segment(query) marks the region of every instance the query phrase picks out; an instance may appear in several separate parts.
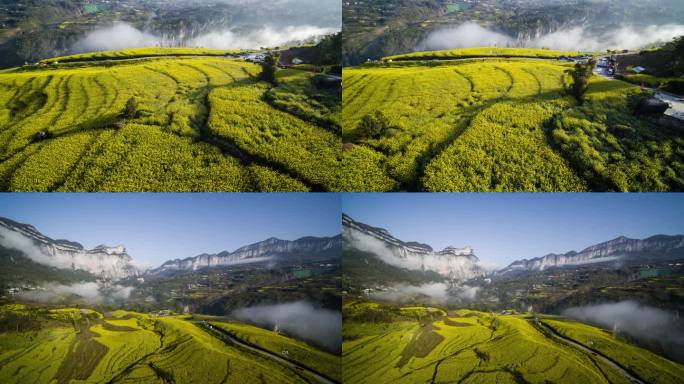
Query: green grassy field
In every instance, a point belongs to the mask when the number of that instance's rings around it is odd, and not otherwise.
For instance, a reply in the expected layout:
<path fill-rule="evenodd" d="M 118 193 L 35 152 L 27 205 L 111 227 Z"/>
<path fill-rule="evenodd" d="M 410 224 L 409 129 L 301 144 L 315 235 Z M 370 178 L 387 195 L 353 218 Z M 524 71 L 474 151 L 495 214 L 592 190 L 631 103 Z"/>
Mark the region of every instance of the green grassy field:
<path fill-rule="evenodd" d="M 519 315 L 499 315 L 467 310 L 452 311 L 438 320 L 431 319 L 411 320 L 397 318 L 393 321 L 359 321 L 361 312 L 385 310 L 373 303 L 363 304 L 355 303 L 351 321 L 345 321 L 343 332 L 343 378 L 345 383 L 414 383 L 421 382 L 444 383 L 450 382 L 471 383 L 580 383 L 630 383 L 617 370 L 596 356 L 585 353 L 548 337 L 535 326 L 531 316 Z M 681 383 L 681 365 L 659 358 L 651 360 L 647 369 L 666 374 L 680 374 L 679 378 L 671 376 L 662 376 L 662 380 Z M 647 352 L 630 345 L 621 345 L 615 349 L 615 353 Z M 596 332 L 602 332 L 594 327 L 583 326 Z M 568 324 L 564 321 L 555 319 L 555 323 Z"/>
<path fill-rule="evenodd" d="M 342 131 L 344 144 L 345 184 L 352 191 L 677 191 L 684 189 L 684 140 L 676 129 L 663 126 L 652 120 L 635 117 L 627 107 L 627 96 L 639 90 L 626 83 L 593 77 L 583 106 L 564 93 L 564 85 L 570 81 L 565 73 L 571 65 L 555 61 L 488 59 L 434 66 L 426 65 L 390 67 L 374 66 L 345 69 L 344 76 Z"/>
<path fill-rule="evenodd" d="M 78 317 L 84 317 L 83 312 L 77 309 L 52 310 L 2 306 L 0 310 L 0 319 L 3 324 L 12 323 L 7 317 L 14 314 L 24 314 L 40 320 L 40 327 L 30 330 L 0 332 L 0 382 L 7 383 L 169 383 L 231 383 L 235 382 L 280 383 L 304 383 L 308 381 L 280 363 L 228 344 L 205 331 L 187 316 L 174 316 L 160 317 L 125 311 L 106 313 L 89 312 L 87 321 L 73 322 Z M 271 332 L 233 322 L 228 327 L 233 327 L 240 335 L 256 343 L 276 348 L 288 347 L 309 366 L 314 366 L 334 374 L 334 358 L 294 339 L 273 334 L 273 341 L 268 337 Z"/>
<path fill-rule="evenodd" d="M 222 58 L 157 58 L 128 62 L 96 62 L 27 70 L 16 69 L 0 72 L 0 190 L 11 191 L 279 191 L 338 190 L 342 188 L 339 181 L 341 149 L 339 135 L 329 127 L 320 126 L 316 119 L 324 115 L 332 120 L 339 119 L 339 110 L 317 109 L 318 102 L 305 96 L 288 94 L 288 86 L 314 94 L 318 93 L 307 79 L 308 73 L 279 72 L 279 94 L 269 103 L 264 94 L 272 91 L 268 84 L 257 80 L 259 66 L 238 60 Z M 121 117 L 129 99 L 138 101 L 134 117 Z M 293 98 L 287 109 L 275 103 L 287 97 Z M 47 133 L 47 138 L 37 139 L 39 132 Z M 314 112 L 322 114 L 307 118 Z"/>

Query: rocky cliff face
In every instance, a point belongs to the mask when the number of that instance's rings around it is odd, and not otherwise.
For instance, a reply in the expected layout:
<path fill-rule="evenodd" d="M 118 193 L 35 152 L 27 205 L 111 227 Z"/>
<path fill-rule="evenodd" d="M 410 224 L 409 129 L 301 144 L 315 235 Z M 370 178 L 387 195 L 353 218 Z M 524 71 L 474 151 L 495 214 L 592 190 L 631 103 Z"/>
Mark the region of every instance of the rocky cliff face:
<path fill-rule="evenodd" d="M 637 257 L 639 252 L 667 252 L 684 247 L 684 236 L 680 235 L 676 236 L 657 235 L 644 239 L 632 239 L 622 236 L 606 242 L 591 246 L 579 252 L 572 251 L 562 254 L 551 254 L 541 257 L 530 259 L 517 260 L 496 273 L 500 274 L 518 272 L 543 270 L 549 268 L 605 262 L 621 259 Z"/>
<path fill-rule="evenodd" d="M 341 235 L 333 237 L 305 237 L 297 240 L 291 241 L 272 238 L 240 248 L 232 252 L 225 251 L 215 254 L 203 254 L 193 257 L 168 261 L 158 268 L 148 271 L 148 273 L 153 274 L 178 270 L 196 270 L 201 268 L 270 261 L 280 261 L 289 257 L 300 257 L 304 259 L 316 259 L 323 255 L 329 255 L 329 257 L 341 257 Z"/>
<path fill-rule="evenodd" d="M 131 263 L 132 259 L 127 253 L 123 246 L 110 247 L 102 245 L 88 251 L 79 243 L 61 239 L 55 240 L 44 235 L 31 225 L 23 224 L 4 218 L 0 218 L 0 245 L 9 248 L 20 250 L 35 262 L 63 269 L 84 270 L 104 279 L 119 279 L 135 275 L 139 273 Z"/>
<path fill-rule="evenodd" d="M 433 271 L 450 280 L 463 281 L 479 276 L 483 276 L 485 272 L 478 264 L 479 260 L 471 247 L 467 246 L 463 248 L 448 247 L 440 251 L 434 251 L 429 245 L 413 242 L 404 242 L 394 237 L 386 230 L 355 221 L 347 215 L 343 215 L 343 238 L 344 248 L 349 247 L 372 253 L 387 264 L 412 270 Z"/>

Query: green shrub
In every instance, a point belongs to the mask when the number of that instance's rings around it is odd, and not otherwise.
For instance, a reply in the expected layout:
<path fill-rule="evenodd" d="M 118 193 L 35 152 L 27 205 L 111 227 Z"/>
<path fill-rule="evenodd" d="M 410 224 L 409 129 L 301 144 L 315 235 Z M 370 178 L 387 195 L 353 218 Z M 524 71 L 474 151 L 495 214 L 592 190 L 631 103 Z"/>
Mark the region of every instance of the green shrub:
<path fill-rule="evenodd" d="M 390 122 L 384 115 L 381 111 L 375 111 L 375 113 L 371 115 L 372 114 L 365 115 L 359 123 L 357 128 L 357 132 L 361 138 L 378 138 L 384 135 L 384 134 L 390 127 Z"/>
<path fill-rule="evenodd" d="M 123 117 L 130 119 L 136 118 L 138 114 L 138 104 L 137 100 L 133 97 L 132 97 L 130 98 L 129 98 L 125 106 L 123 114 L 122 113 Z"/>

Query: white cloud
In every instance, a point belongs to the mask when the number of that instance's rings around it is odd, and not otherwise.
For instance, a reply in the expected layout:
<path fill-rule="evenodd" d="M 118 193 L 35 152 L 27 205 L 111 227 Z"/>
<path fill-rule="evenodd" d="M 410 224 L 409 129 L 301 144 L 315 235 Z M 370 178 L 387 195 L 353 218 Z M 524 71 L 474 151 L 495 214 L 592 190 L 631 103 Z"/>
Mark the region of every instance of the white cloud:
<path fill-rule="evenodd" d="M 67 285 L 49 282 L 40 285 L 37 289 L 33 290 L 22 291 L 17 295 L 24 299 L 38 302 L 51 303 L 59 302 L 67 296 L 75 295 L 80 297 L 84 301 L 88 303 L 95 304 L 104 302 L 119 301 L 128 299 L 133 288 L 129 286 L 115 285 L 109 287 L 105 287 L 96 282 L 84 282 Z"/>
<path fill-rule="evenodd" d="M 375 291 L 370 294 L 371 298 L 386 301 L 398 303 L 425 302 L 435 304 L 458 303 L 469 302 L 475 300 L 477 294 L 481 288 L 476 286 L 460 285 L 450 285 L 443 283 L 427 283 L 429 284 L 417 285 L 397 284 L 382 291 Z"/>
<path fill-rule="evenodd" d="M 232 48 L 243 49 L 253 49 L 263 47 L 273 47 L 282 45 L 289 42 L 305 40 L 312 37 L 330 34 L 338 31 L 333 28 L 324 28 L 307 25 L 300 26 L 288 26 L 283 28 L 279 28 L 268 26 L 245 33 L 238 33 L 228 30 L 206 34 L 191 40 L 189 46 L 208 48 L 221 49 L 228 49 Z"/>
<path fill-rule="evenodd" d="M 337 32 L 337 28 L 326 28 L 309 25 L 294 25 L 282 27 L 266 26 L 246 32 L 238 32 L 228 29 L 209 33 L 193 38 L 183 44 L 187 46 L 218 49 L 254 49 L 262 47 L 274 47 L 290 42 L 305 40 L 313 37 L 325 35 Z M 112 26 L 95 30 L 89 33 L 75 44 L 72 50 L 76 52 L 87 52 L 136 48 L 174 45 L 174 43 L 165 38 L 141 31 L 127 23 L 120 22 Z"/>
<path fill-rule="evenodd" d="M 93 31 L 89 33 L 75 44 L 74 51 L 81 52 L 101 51 L 110 50 L 117 50 L 129 48 L 148 47 L 154 47 L 160 43 L 160 38 L 151 34 L 143 32 L 137 29 L 130 24 L 121 22 L 107 28 L 99 29 Z"/>

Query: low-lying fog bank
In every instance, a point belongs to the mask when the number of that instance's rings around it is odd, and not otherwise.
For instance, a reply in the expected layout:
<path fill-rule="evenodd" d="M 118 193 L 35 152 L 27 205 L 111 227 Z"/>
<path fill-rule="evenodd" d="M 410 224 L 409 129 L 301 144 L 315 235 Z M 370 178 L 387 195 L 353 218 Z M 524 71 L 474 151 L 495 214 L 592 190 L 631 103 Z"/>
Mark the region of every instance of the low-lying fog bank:
<path fill-rule="evenodd" d="M 76 283 L 69 285 L 48 282 L 42 284 L 34 290 L 27 290 L 17 293 L 18 297 L 25 300 L 51 304 L 70 303 L 74 301 L 73 296 L 78 296 L 77 301 L 81 301 L 88 304 L 119 303 L 125 302 L 129 297 L 133 287 L 115 284 L 106 286 L 96 282 L 86 282 Z"/>
<path fill-rule="evenodd" d="M 339 355 L 342 347 L 342 316 L 342 312 L 315 308 L 305 300 L 282 304 L 253 306 L 239 309 L 232 312 L 232 316 L 244 321 L 272 329 L 278 328 L 279 330 L 320 346 L 326 350 Z"/>
<path fill-rule="evenodd" d="M 678 313 L 672 313 L 656 308 L 640 304 L 634 301 L 623 301 L 618 303 L 600 304 L 569 308 L 563 311 L 563 315 L 608 329 L 616 330 L 621 333 L 655 351 L 678 362 L 684 363 L 684 323 Z"/>
<path fill-rule="evenodd" d="M 404 284 L 397 284 L 387 288 L 387 290 L 371 292 L 370 297 L 377 300 L 393 302 L 401 304 L 415 302 L 419 302 L 433 304 L 464 304 L 474 301 L 478 293 L 481 288 L 476 286 L 462 285 L 449 285 L 445 283 L 430 283 L 417 286 Z"/>
<path fill-rule="evenodd" d="M 418 45 L 417 50 L 421 51 L 493 46 L 502 47 L 513 47 L 546 48 L 560 50 L 583 51 L 604 51 L 608 49 L 638 49 L 657 42 L 669 42 L 676 36 L 684 35 L 684 25 L 679 24 L 652 25 L 645 27 L 626 26 L 603 33 L 596 33 L 588 31 L 584 28 L 579 26 L 566 29 L 524 40 L 485 28 L 473 22 L 468 22 L 458 26 L 439 30 L 430 33 L 426 39 Z"/>
<path fill-rule="evenodd" d="M 188 47 L 218 49 L 257 49 L 261 47 L 274 47 L 293 42 L 300 41 L 337 32 L 335 28 L 328 28 L 309 25 L 298 25 L 279 27 L 266 25 L 259 28 L 247 31 L 238 31 L 227 29 L 216 31 L 180 41 L 173 38 L 158 36 L 146 31 L 142 31 L 127 23 L 120 22 L 110 26 L 94 30 L 75 43 L 71 51 L 75 53 L 127 49 L 128 48 L 154 47 L 158 46 L 169 47 L 176 47 L 181 46 Z"/>

